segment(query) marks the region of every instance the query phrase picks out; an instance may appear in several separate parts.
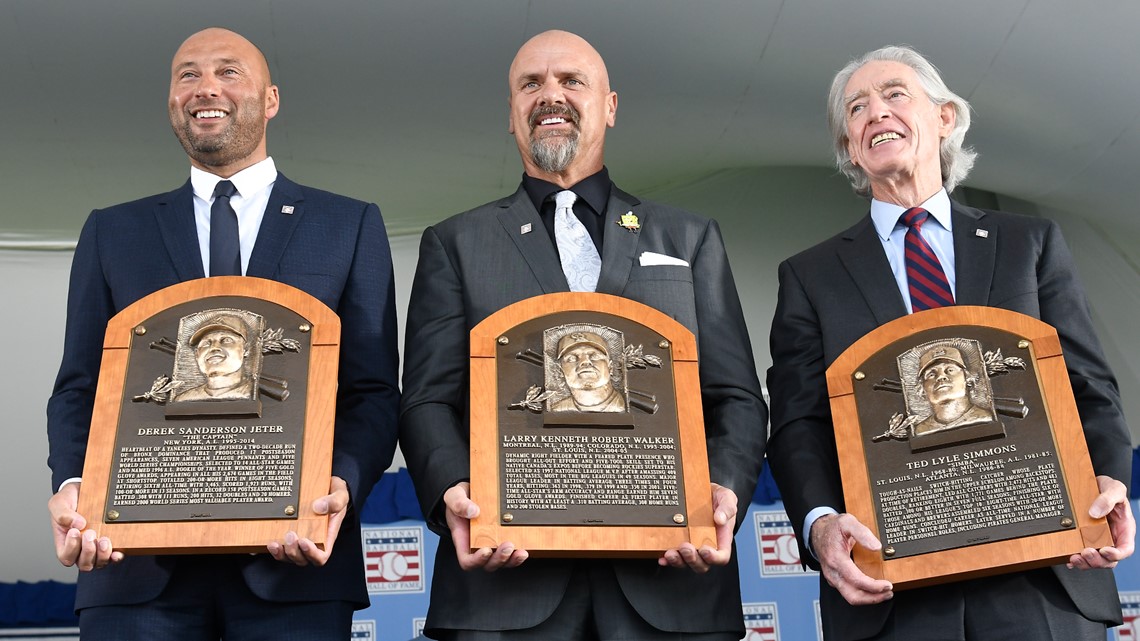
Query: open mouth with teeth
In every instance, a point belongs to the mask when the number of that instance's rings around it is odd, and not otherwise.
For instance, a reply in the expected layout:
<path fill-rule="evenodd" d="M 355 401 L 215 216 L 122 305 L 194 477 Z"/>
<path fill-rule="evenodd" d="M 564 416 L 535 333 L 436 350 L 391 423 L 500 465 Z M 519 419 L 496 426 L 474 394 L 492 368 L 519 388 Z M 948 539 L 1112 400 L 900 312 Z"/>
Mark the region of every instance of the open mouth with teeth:
<path fill-rule="evenodd" d="M 223 118 L 228 115 L 225 111 L 218 109 L 204 109 L 193 113 L 193 117 L 198 120 L 209 119 L 216 119 Z"/>
<path fill-rule="evenodd" d="M 903 136 L 896 132 L 883 132 L 873 137 L 870 144 L 872 148 L 877 146 L 880 144 L 895 140 L 899 140 L 903 138 Z"/>

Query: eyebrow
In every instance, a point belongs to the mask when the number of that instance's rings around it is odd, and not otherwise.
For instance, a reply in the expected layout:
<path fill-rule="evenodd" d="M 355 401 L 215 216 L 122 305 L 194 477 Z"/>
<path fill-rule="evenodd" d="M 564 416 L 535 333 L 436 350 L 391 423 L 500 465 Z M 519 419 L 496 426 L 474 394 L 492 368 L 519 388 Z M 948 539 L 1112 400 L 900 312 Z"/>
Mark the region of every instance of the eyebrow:
<path fill-rule="evenodd" d="M 241 59 L 229 57 L 227 58 L 222 58 L 211 61 L 221 66 L 232 65 L 240 67 L 244 69 L 248 66 Z M 198 66 L 205 63 L 198 60 L 189 60 L 180 63 L 173 68 L 176 70 Z"/>
<path fill-rule="evenodd" d="M 906 82 L 900 78 L 892 78 L 874 86 L 877 91 L 893 87 L 907 87 Z M 844 105 L 849 105 L 853 102 L 865 96 L 869 93 L 864 90 L 859 90 L 845 97 Z"/>
<path fill-rule="evenodd" d="M 556 70 L 553 75 L 558 78 L 575 77 L 588 84 L 590 81 L 590 75 L 584 70 L 577 68 L 572 69 Z M 546 74 L 542 72 L 523 73 L 518 76 L 515 82 L 520 85 L 532 80 L 541 80 Z"/>

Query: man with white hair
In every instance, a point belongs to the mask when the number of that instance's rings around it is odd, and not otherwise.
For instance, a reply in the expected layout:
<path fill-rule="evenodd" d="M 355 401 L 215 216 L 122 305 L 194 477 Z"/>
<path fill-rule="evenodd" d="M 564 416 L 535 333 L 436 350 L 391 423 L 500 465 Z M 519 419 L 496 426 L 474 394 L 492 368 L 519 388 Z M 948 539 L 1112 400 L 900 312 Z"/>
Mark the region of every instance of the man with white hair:
<path fill-rule="evenodd" d="M 835 76 L 829 98 L 829 120 L 839 169 L 848 176 L 857 193 L 871 198 L 870 215 L 840 234 L 783 262 L 779 269 L 780 292 L 771 332 L 772 365 L 767 378 L 772 406 L 772 431 L 767 454 L 808 566 L 821 570 L 821 612 L 825 637 L 830 640 L 881 639 L 903 640 L 1104 639 L 1106 626 L 1121 623 L 1121 614 L 1111 567 L 1132 553 L 1136 526 L 1121 479 L 1130 479 L 1131 444 L 1116 383 L 1096 338 L 1082 288 L 1057 225 L 1045 219 L 970 208 L 950 199 L 949 194 L 968 173 L 976 154 L 962 145 L 969 123 L 969 105 L 947 88 L 935 68 L 912 48 L 887 46 L 854 60 Z M 1092 505 L 1073 505 L 1097 517 L 1107 516 L 1116 545 L 1075 553 L 1065 565 L 894 593 L 890 582 L 866 577 L 851 560 L 850 551 L 857 544 L 876 551 L 882 546 L 867 527 L 843 511 L 844 503 L 824 370 L 850 345 L 878 326 L 910 313 L 951 304 L 992 306 L 1031 315 L 1057 328 L 1101 493 Z"/>

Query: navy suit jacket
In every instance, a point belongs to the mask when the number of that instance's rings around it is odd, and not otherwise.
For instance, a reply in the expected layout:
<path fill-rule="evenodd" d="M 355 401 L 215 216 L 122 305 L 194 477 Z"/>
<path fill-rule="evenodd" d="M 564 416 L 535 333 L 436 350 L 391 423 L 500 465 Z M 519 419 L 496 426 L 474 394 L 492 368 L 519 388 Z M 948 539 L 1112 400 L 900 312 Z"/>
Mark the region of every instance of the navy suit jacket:
<path fill-rule="evenodd" d="M 428 522 L 441 537 L 435 565 L 427 629 L 505 630 L 533 627 L 546 619 L 560 602 L 572 573 L 572 560 L 531 558 L 519 567 L 490 573 L 460 569 L 442 513 L 442 495 L 450 486 L 469 478 L 468 331 L 489 315 L 512 303 L 541 294 L 570 291 L 555 247 L 524 188 L 511 196 L 453 217 L 425 231 L 409 307 L 405 349 L 404 396 L 401 412 L 401 446 Z M 760 472 L 767 419 L 743 315 L 718 226 L 714 221 L 658 204 L 643 202 L 613 187 L 606 209 L 601 272 L 596 291 L 628 298 L 658 308 L 697 334 L 702 400 L 711 480 L 735 491 L 742 520 Z M 744 631 L 735 552 L 731 564 L 700 575 L 686 569 L 660 568 L 654 560 L 618 560 L 611 562 L 622 591 L 642 618 L 659 629 L 686 632 Z M 638 257 L 647 250 L 687 260 L 683 265 L 640 265 Z M 620 215 L 633 211 L 641 224 L 636 234 L 618 226 Z"/>
<path fill-rule="evenodd" d="M 377 206 L 299 185 L 278 174 L 247 269 L 247 275 L 276 280 L 298 288 L 321 300 L 340 316 L 342 328 L 332 473 L 346 480 L 353 502 L 362 503 L 392 459 L 397 435 L 396 418 L 399 404 L 397 334 L 391 255 L 381 215 Z M 63 360 L 48 407 L 49 461 L 53 493 L 66 478 L 81 477 L 107 321 L 131 303 L 171 284 L 205 277 L 195 224 L 190 181 L 175 191 L 92 212 L 82 230 L 72 265 Z M 326 567 L 298 567 L 273 560 L 268 554 L 232 556 L 255 595 L 274 601 L 342 600 L 367 607 L 357 512 L 350 510 Z M 80 573 L 76 608 L 146 602 L 161 593 L 177 560 L 172 556 L 138 556 L 94 572 Z M 292 215 L 281 212 L 284 206 L 292 206 Z"/>
<path fill-rule="evenodd" d="M 770 338 L 773 363 L 767 377 L 772 410 L 772 431 L 768 446 L 769 461 L 807 564 L 818 570 L 818 562 L 806 550 L 802 528 L 808 511 L 827 505 L 843 512 L 844 504 L 825 375 L 826 368 L 853 343 L 876 327 L 906 315 L 906 307 L 869 215 L 848 230 L 783 262 L 779 269 L 779 296 Z M 954 202 L 952 208 L 957 303 L 1010 309 L 1039 319 L 1057 328 L 1095 472 L 1126 482 L 1131 478 L 1131 440 L 1124 419 L 1118 388 L 1096 337 L 1087 304 L 1068 249 L 1056 224 L 1044 219 L 966 207 Z M 821 609 L 825 636 L 837 640 L 865 638 L 879 632 L 891 611 L 891 601 L 875 606 L 852 607 L 821 577 Z M 1088 619 L 1120 624 L 1120 609 L 1111 570 L 1071 571 L 1059 565 L 1054 570 L 1074 603 Z"/>

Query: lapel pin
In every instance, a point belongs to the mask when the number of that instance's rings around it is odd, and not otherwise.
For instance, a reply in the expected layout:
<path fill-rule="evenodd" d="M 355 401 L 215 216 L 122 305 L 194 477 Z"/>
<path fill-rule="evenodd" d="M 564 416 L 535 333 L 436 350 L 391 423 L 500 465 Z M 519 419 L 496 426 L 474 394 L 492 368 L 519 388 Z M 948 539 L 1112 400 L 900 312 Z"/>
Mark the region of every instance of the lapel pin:
<path fill-rule="evenodd" d="M 617 224 L 631 232 L 635 232 L 639 230 L 640 226 L 638 218 L 631 210 L 625 214 L 621 216 Z"/>
<path fill-rule="evenodd" d="M 988 230 L 981 229 L 977 229 L 975 233 L 977 237 L 982 238 L 988 238 L 989 233 Z"/>
<path fill-rule="evenodd" d="M 284 205 L 281 209 L 282 214 L 292 215 L 294 212 L 294 207 L 289 205 Z"/>
<path fill-rule="evenodd" d="M 532 223 L 525 223 L 520 228 L 520 234 L 529 234 L 532 230 Z"/>

